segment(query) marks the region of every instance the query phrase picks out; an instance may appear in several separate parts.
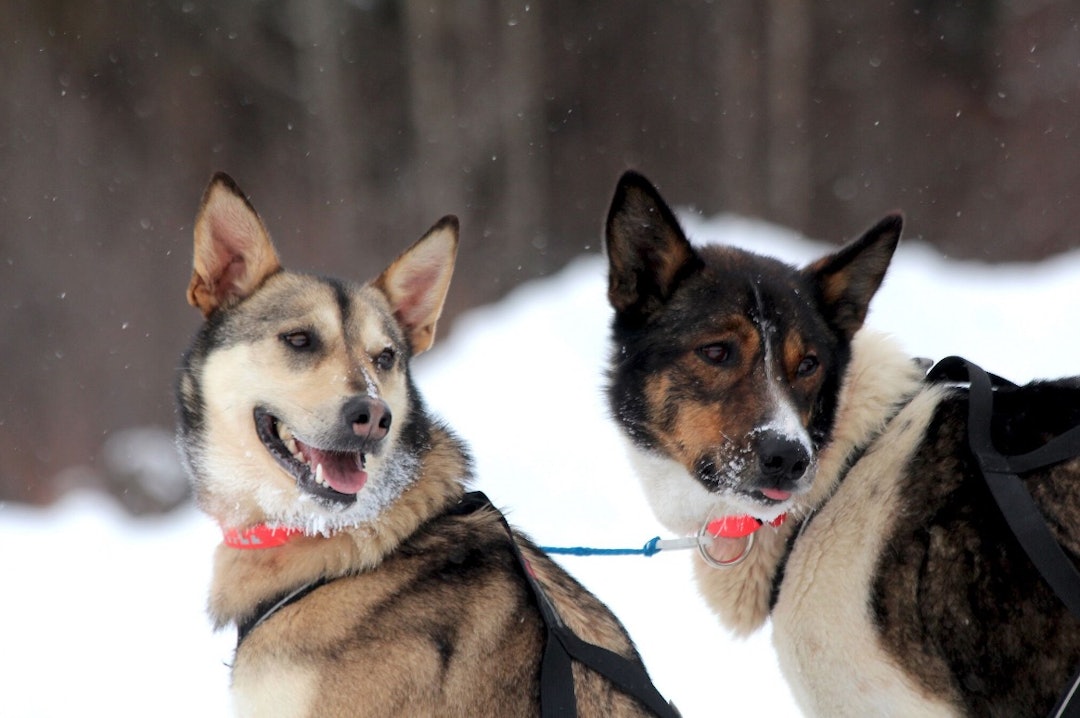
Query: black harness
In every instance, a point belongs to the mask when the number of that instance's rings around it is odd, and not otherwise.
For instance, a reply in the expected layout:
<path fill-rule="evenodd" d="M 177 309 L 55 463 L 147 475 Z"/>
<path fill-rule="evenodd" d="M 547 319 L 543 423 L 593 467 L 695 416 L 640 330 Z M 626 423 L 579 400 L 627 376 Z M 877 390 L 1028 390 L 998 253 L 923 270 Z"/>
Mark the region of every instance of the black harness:
<path fill-rule="evenodd" d="M 969 386 L 968 437 L 969 445 L 990 491 L 1006 522 L 1027 555 L 1047 583 L 1076 619 L 1080 621 L 1080 574 L 1052 534 L 1036 504 L 1018 474 L 1053 465 L 1080 455 L 1080 426 L 1073 427 L 1037 449 L 1024 454 L 1009 456 L 1001 454 L 992 443 L 991 426 L 995 390 L 1016 387 L 1013 383 L 988 373 L 980 367 L 962 358 L 953 356 L 942 360 L 927 374 L 930 381 L 968 382 Z M 1079 670 L 1067 686 L 1050 715 L 1054 718 L 1080 718 L 1080 700 L 1076 700 L 1080 678 Z"/>
<path fill-rule="evenodd" d="M 1016 389 L 1016 385 L 960 357 L 952 356 L 938 362 L 927 374 L 927 381 L 966 384 L 968 392 L 968 443 L 977 465 L 1003 517 L 1034 566 L 1074 617 L 1080 620 L 1080 575 L 1050 531 L 1040 511 L 1018 475 L 1080 456 L 1080 426 L 1073 427 L 1035 450 L 1021 455 L 1007 456 L 1000 453 L 993 444 L 991 430 L 995 392 L 1001 389 Z M 1050 715 L 1051 718 L 1080 718 L 1080 670 L 1066 687 Z M 812 512 L 789 537 L 775 573 L 770 600 L 770 610 L 776 605 L 787 561 L 796 541 L 816 514 Z M 869 446 L 864 444 L 854 450 L 846 463 L 848 470 L 857 463 Z M 837 487 L 847 475 L 846 469 L 837 480 Z"/>
<path fill-rule="evenodd" d="M 465 495 L 454 512 L 463 514 L 486 508 L 495 512 L 510 538 L 510 545 L 519 567 L 535 599 L 545 626 L 545 647 L 541 664 L 541 711 L 544 718 L 571 717 L 577 715 L 573 676 L 571 672 L 572 660 L 576 660 L 603 676 L 622 692 L 634 698 L 660 718 L 678 718 L 680 714 L 655 688 L 642 665 L 605 648 L 584 641 L 565 625 L 545 591 L 534 576 L 529 562 L 523 555 L 505 518 L 482 492 L 476 491 Z"/>
<path fill-rule="evenodd" d="M 238 650 L 241 644 L 250 632 L 280 610 L 300 600 L 318 588 L 328 583 L 328 579 L 321 578 L 311 583 L 306 584 L 292 591 L 273 598 L 259 605 L 252 616 L 237 625 L 237 640 L 236 649 Z"/>
<path fill-rule="evenodd" d="M 584 641 L 565 625 L 545 591 L 534 576 L 529 562 L 523 555 L 505 518 L 482 492 L 474 491 L 465 494 L 457 505 L 448 511 L 448 515 L 467 515 L 483 508 L 495 512 L 507 533 L 519 569 L 533 595 L 545 627 L 545 645 L 540 668 L 540 702 L 542 718 L 572 718 L 577 715 L 576 699 L 571 661 L 576 660 L 605 678 L 623 693 L 635 699 L 659 718 L 679 718 L 680 714 L 657 690 L 641 664 L 607 649 Z M 261 604 L 252 617 L 238 625 L 237 648 L 251 631 L 278 611 L 301 599 L 329 581 L 324 578 Z"/>

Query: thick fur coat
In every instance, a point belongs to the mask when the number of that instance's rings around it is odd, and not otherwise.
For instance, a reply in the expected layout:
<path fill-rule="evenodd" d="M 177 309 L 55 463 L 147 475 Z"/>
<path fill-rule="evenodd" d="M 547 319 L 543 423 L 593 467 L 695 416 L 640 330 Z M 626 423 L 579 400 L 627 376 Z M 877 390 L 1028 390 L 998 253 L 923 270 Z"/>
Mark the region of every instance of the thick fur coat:
<path fill-rule="evenodd" d="M 457 220 L 446 217 L 371 282 L 359 284 L 283 270 L 261 220 L 232 179 L 217 174 L 208 186 L 195 226 L 194 270 L 187 298 L 206 318 L 184 360 L 178 383 L 179 443 L 202 509 L 229 531 L 247 537 L 259 530 L 292 532 L 283 544 L 254 550 L 224 542 L 216 551 L 209 609 L 216 627 L 247 625 L 292 591 L 311 589 L 254 626 L 239 644 L 232 667 L 232 689 L 238 716 L 539 716 L 541 656 L 545 645 L 544 625 L 513 548 L 516 543 L 561 618 L 581 638 L 639 662 L 627 633 L 607 608 L 517 532 L 508 530 L 495 510 L 456 511 L 473 471 L 465 445 L 426 409 L 409 372 L 410 359 L 431 346 L 453 267 L 457 244 Z M 583 716 L 641 716 L 648 712 L 590 669 L 572 665 L 578 711 Z"/>
<path fill-rule="evenodd" d="M 631 172 L 619 183 L 607 223 L 613 349 L 608 392 L 614 418 L 624 431 L 655 512 L 671 529 L 688 534 L 718 515 L 747 513 L 765 520 L 786 513 L 781 528 L 762 527 L 743 563 L 720 570 L 698 559 L 694 570 L 700 591 L 724 624 L 743 634 L 757 629 L 771 616 L 781 666 L 803 711 L 814 716 L 1046 716 L 1080 665 L 1080 626 L 1041 578 L 1011 533 L 978 471 L 967 442 L 967 396 L 963 388 L 926 382 L 923 368 L 889 339 L 860 328 L 899 238 L 901 219 L 892 215 L 843 248 L 801 270 L 733 248 L 692 247 L 654 187 Z M 998 396 L 993 424 L 994 444 L 1007 455 L 1028 451 L 1080 422 L 1080 381 L 1066 380 L 1032 384 Z M 1080 558 L 1080 458 L 1022 476 L 1055 536 L 1075 564 Z"/>

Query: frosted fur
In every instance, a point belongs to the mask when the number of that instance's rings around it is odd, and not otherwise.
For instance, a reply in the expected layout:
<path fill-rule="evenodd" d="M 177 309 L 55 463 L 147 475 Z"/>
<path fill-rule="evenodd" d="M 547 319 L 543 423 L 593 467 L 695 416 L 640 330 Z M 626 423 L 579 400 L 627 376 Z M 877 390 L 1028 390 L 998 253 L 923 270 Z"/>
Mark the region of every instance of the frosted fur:
<path fill-rule="evenodd" d="M 769 522 L 785 511 L 785 503 L 767 507 L 750 500 L 741 500 L 741 494 L 732 493 L 721 496 L 708 490 L 678 462 L 660 453 L 640 447 L 623 434 L 629 458 L 641 483 L 654 514 L 665 527 L 678 534 L 687 536 L 696 534 L 706 520 L 726 515 L 748 514 Z M 739 456 L 729 461 L 732 475 L 737 475 L 744 460 Z"/>
<path fill-rule="evenodd" d="M 341 529 L 365 525 L 377 520 L 401 495 L 408 486 L 416 480 L 420 463 L 415 456 L 402 452 L 394 452 L 383 466 L 378 475 L 367 482 L 356 496 L 356 502 L 344 510 L 328 512 L 309 495 L 301 495 L 292 513 L 281 514 L 281 525 L 302 528 L 308 535 L 328 535 Z"/>
<path fill-rule="evenodd" d="M 796 441 L 804 447 L 808 455 L 813 455 L 812 443 L 808 433 L 791 402 L 778 388 L 784 378 L 775 376 L 776 361 L 774 344 L 777 334 L 775 327 L 771 322 L 763 319 L 758 322 L 761 331 L 765 357 L 764 364 L 773 412 L 770 421 L 754 431 L 771 430 L 782 436 Z M 759 286 L 752 285 L 757 303 L 759 316 L 764 316 L 764 308 Z"/>
<path fill-rule="evenodd" d="M 748 514 L 768 523 L 789 509 L 786 502 L 765 506 L 737 492 L 728 492 L 721 495 L 710 491 L 691 475 L 682 464 L 660 452 L 639 446 L 629 431 L 619 432 L 625 441 L 630 459 L 643 486 L 653 512 L 666 528 L 681 535 L 695 535 L 702 525 L 711 518 L 736 514 Z M 811 456 L 813 451 L 810 438 L 790 402 L 776 387 L 776 380 L 771 373 L 773 364 L 771 343 L 774 332 L 762 327 L 772 409 L 769 421 L 753 430 L 750 435 L 772 431 L 802 444 Z M 736 484 L 748 461 L 756 460 L 748 447 L 726 458 L 718 474 L 721 480 L 730 476 L 732 485 Z M 813 475 L 815 462 L 811 462 L 801 482 Z"/>
<path fill-rule="evenodd" d="M 416 474 L 417 460 L 411 453 L 398 451 L 401 421 L 394 422 L 380 450 L 367 456 L 367 481 L 352 505 L 328 507 L 297 488 L 295 479 L 270 457 L 255 431 L 250 412 L 256 405 L 266 405 L 304 439 L 313 444 L 339 414 L 342 399 L 349 391 L 350 367 L 327 359 L 318 373 L 305 377 L 302 386 L 290 370 L 265 359 L 272 355 L 274 336 L 260 341 L 215 351 L 206 361 L 201 370 L 205 400 L 207 435 L 230 436 L 230 442 L 205 442 L 187 447 L 195 477 L 215 477 L 213 491 L 198 491 L 200 506 L 224 525 L 241 528 L 256 523 L 300 528 L 310 534 L 324 534 L 371 521 L 399 496 Z M 361 366 L 365 395 L 386 399 L 399 407 L 407 406 L 409 400 L 404 376 L 392 375 L 377 383 L 371 369 Z M 386 346 L 390 339 L 372 330 L 374 346 Z M 239 366 L 257 368 L 238 382 L 235 368 Z M 331 312 L 319 326 L 333 327 Z M 323 333 L 328 339 L 341 330 L 327 328 Z M 294 397 L 283 389 L 293 386 Z M 371 328 L 379 323 L 366 321 Z"/>
<path fill-rule="evenodd" d="M 900 350 L 892 340 L 880 334 L 864 329 L 855 336 L 852 345 L 852 358 L 842 385 L 833 433 L 829 442 L 818 454 L 816 473 L 808 493 L 793 498 L 788 510 L 794 519 L 807 515 L 819 506 L 832 492 L 853 450 L 880 433 L 895 409 L 919 389 L 924 375 L 914 361 Z M 756 534 L 754 550 L 746 561 L 736 567 L 722 571 L 712 569 L 699 559 L 695 559 L 695 574 L 703 596 L 725 625 L 740 634 L 746 634 L 759 628 L 768 616 L 772 579 L 785 543 L 798 522 L 791 520 L 778 529 L 764 528 Z M 686 483 L 694 480 L 684 473 Z"/>
<path fill-rule="evenodd" d="M 300 537 L 273 552 L 255 551 L 239 551 L 220 544 L 215 555 L 214 581 L 210 600 L 210 612 L 218 628 L 243 621 L 252 607 L 252 597 L 273 595 L 279 585 L 300 585 L 311 579 L 312 574 L 335 578 L 359 570 L 373 569 L 380 563 L 437 510 L 457 500 L 464 491 L 463 483 L 469 478 L 467 463 L 445 436 L 440 436 L 432 451 L 417 463 L 416 472 L 426 474 L 427 480 L 409 482 L 391 504 L 392 508 L 369 521 L 332 532 L 327 536 Z"/>
<path fill-rule="evenodd" d="M 773 611 L 773 638 L 783 671 L 801 708 L 812 716 L 954 716 L 952 703 L 921 691 L 880 645 L 866 598 L 881 540 L 899 512 L 891 480 L 917 448 L 925 427 L 946 389 L 925 385 L 920 367 L 885 336 L 864 329 L 853 340 L 851 363 L 844 379 L 832 438 L 819 454 L 817 472 L 810 491 L 791 505 L 794 517 L 807 517 L 835 494 L 813 519 L 789 557 L 778 601 Z M 780 556 L 791 533 L 799 529 L 800 522 L 792 520 L 779 529 L 761 529 L 750 557 L 737 567 L 718 572 L 695 556 L 695 575 L 701 593 L 726 626 L 743 635 L 758 629 L 769 616 L 769 601 Z M 869 445 L 870 449 L 837 492 L 837 483 L 856 449 Z M 888 426 L 892 427 L 887 443 L 874 442 Z"/>

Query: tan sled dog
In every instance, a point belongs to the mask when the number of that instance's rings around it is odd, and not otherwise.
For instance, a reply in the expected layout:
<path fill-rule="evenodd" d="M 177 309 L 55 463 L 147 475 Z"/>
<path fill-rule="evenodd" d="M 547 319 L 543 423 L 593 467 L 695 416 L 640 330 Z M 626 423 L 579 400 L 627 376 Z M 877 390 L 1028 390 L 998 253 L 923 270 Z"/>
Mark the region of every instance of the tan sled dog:
<path fill-rule="evenodd" d="M 184 359 L 178 383 L 179 443 L 201 508 L 222 525 L 227 537 L 216 553 L 209 609 L 217 628 L 235 624 L 241 631 L 231 677 L 236 712 L 245 716 L 538 716 L 545 628 L 537 602 L 547 600 L 573 633 L 641 665 L 630 639 L 611 612 L 521 535 L 510 531 L 494 508 L 462 503 L 472 466 L 463 443 L 428 413 L 409 374 L 410 358 L 430 348 L 453 269 L 457 243 L 457 219 L 445 217 L 373 281 L 360 285 L 283 270 L 260 218 L 230 177 L 218 173 L 208 185 L 194 228 L 194 270 L 187 298 L 206 318 Z M 635 716 L 652 714 L 595 672 L 574 661 L 571 682 L 581 716 Z M 522 554 L 545 598 L 535 598 L 516 552 Z"/>

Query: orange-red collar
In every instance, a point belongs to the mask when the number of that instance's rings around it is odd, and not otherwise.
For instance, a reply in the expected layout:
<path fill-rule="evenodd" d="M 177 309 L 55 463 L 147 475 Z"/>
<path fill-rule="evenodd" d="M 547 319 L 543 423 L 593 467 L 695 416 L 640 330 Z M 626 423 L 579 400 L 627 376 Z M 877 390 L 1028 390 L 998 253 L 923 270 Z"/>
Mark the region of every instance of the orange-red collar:
<path fill-rule="evenodd" d="M 708 523 L 706 531 L 714 537 L 739 538 L 752 534 L 764 525 L 763 521 L 752 516 L 746 515 L 736 515 L 734 516 L 726 516 Z M 782 514 L 768 523 L 775 528 L 781 526 L 786 518 L 786 514 Z"/>
<path fill-rule="evenodd" d="M 273 548 L 283 545 L 296 536 L 304 534 L 300 528 L 276 527 L 270 527 L 265 524 L 259 524 L 254 526 L 242 529 L 223 529 L 223 540 L 226 546 L 239 549 L 256 549 Z"/>

